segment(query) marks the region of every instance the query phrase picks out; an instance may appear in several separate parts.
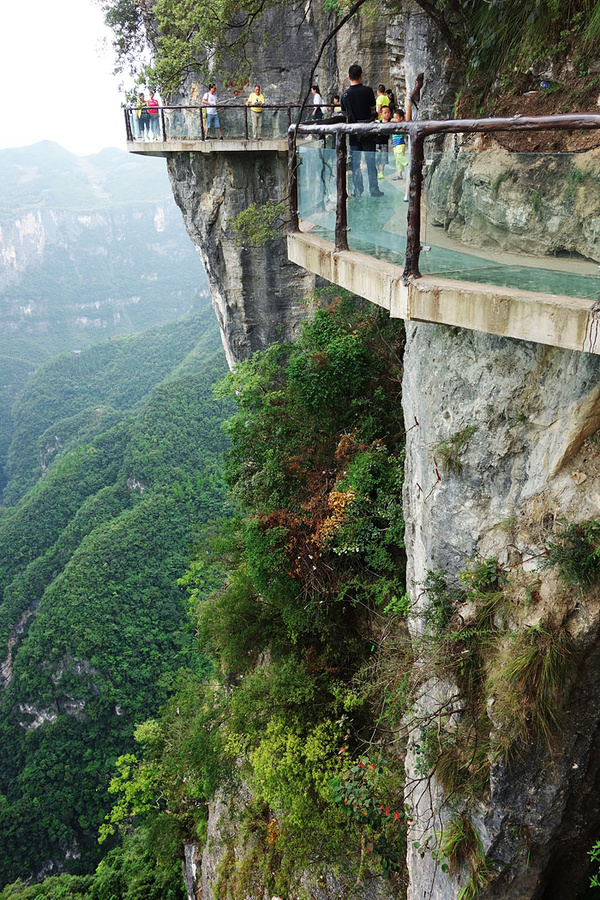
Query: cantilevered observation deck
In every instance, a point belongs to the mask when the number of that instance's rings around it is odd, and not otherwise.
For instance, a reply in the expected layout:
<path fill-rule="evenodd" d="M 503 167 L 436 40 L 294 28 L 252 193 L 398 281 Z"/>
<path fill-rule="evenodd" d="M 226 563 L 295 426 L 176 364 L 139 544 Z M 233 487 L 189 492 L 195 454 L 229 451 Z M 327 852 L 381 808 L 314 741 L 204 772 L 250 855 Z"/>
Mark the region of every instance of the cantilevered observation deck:
<path fill-rule="evenodd" d="M 511 196 L 501 197 L 517 171 L 543 169 L 564 181 L 565 195 L 581 193 L 584 180 L 592 190 L 589 203 L 572 203 L 572 217 L 578 217 L 575 227 L 586 233 L 585 252 L 544 255 L 528 234 L 528 218 L 521 209 L 515 220 L 501 223 L 512 233 L 509 252 L 493 242 L 493 228 L 481 223 L 481 238 L 464 243 L 430 215 L 432 207 L 440 206 L 439 188 L 447 179 L 459 220 L 469 196 L 457 197 L 465 152 L 439 150 L 442 136 L 544 131 L 596 131 L 600 145 L 600 115 L 577 115 L 531 118 L 432 121 L 380 124 L 308 124 L 294 125 L 300 106 L 264 105 L 261 141 L 251 140 L 250 110 L 243 104 L 218 106 L 223 140 L 208 134 L 204 107 L 161 107 L 154 133 L 145 141 L 136 130 L 135 109 L 125 110 L 129 152 L 166 157 L 175 153 L 288 153 L 289 205 L 288 257 L 296 264 L 387 309 L 393 317 L 456 326 L 600 355 L 600 149 L 584 154 L 554 154 L 509 153 L 487 188 L 487 197 L 480 212 L 494 221 L 498 209 L 511 210 Z M 348 168 L 347 137 L 353 133 L 373 137 L 403 132 L 411 142 L 408 203 L 405 199 L 405 179 L 397 179 L 391 151 L 378 187 L 383 196 L 370 197 L 364 153 L 353 162 L 362 166 L 365 191 L 361 198 L 348 196 L 352 180 Z M 533 216 L 542 199 L 535 183 L 531 185 L 530 204 Z M 559 230 L 564 224 L 565 207 L 559 211 L 548 226 Z M 473 151 L 484 170 L 488 152 Z M 439 194 L 434 201 L 432 184 Z"/>
<path fill-rule="evenodd" d="M 218 104 L 217 110 L 221 128 L 222 140 L 208 127 L 207 106 L 159 107 L 147 132 L 143 133 L 136 106 L 124 109 L 128 151 L 142 155 L 165 157 L 173 153 L 186 152 L 209 153 L 266 152 L 288 153 L 288 131 L 302 107 L 296 104 L 278 105 L 265 103 L 261 117 L 261 140 L 253 140 L 251 110 L 246 104 L 236 103 Z"/>
<path fill-rule="evenodd" d="M 586 182 L 591 191 L 587 210 L 572 202 L 572 216 L 581 216 L 575 227 L 586 233 L 586 252 L 554 257 L 535 253 L 527 234 L 527 214 L 502 223 L 513 232 L 510 253 L 494 246 L 485 222 L 481 222 L 481 240 L 465 244 L 428 222 L 428 187 L 437 169 L 437 193 L 446 180 L 454 194 L 461 180 L 459 153 L 439 151 L 430 139 L 441 136 L 507 132 L 597 130 L 600 144 L 600 115 L 573 115 L 536 118 L 436 121 L 389 124 L 302 125 L 290 128 L 290 226 L 288 236 L 288 256 L 293 262 L 389 310 L 392 316 L 410 320 L 450 325 L 581 351 L 600 353 L 600 157 L 598 149 L 587 154 L 505 154 L 505 171 L 497 171 L 482 208 L 492 220 L 502 182 L 509 182 L 519 168 L 545 168 L 548 179 L 553 179 L 553 166 L 573 200 Z M 405 200 L 405 178 L 396 179 L 392 157 L 377 185 L 383 196 L 370 197 L 364 152 L 352 162 L 361 165 L 365 192 L 361 197 L 348 197 L 347 136 L 358 133 L 365 137 L 402 133 L 411 137 L 408 203 Z M 529 201 L 534 217 L 541 200 L 539 180 L 532 184 Z M 297 146 L 293 138 L 312 134 L 319 142 Z M 460 219 L 460 205 L 470 199 L 452 197 Z M 558 209 L 550 227 L 562 228 Z M 486 152 L 476 152 L 480 166 L 485 168 Z M 510 209 L 510 196 L 504 207 Z"/>

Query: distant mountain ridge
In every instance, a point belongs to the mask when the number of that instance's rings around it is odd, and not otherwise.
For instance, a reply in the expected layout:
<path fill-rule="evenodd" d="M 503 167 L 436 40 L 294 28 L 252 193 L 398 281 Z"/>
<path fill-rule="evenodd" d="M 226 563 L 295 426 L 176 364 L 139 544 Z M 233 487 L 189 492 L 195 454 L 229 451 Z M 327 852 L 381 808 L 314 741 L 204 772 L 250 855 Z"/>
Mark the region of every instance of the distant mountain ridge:
<path fill-rule="evenodd" d="M 154 158 L 142 158 L 114 148 L 106 148 L 98 153 L 83 157 L 77 156 L 51 141 L 44 141 L 22 148 L 0 150 L 0 224 L 8 216 L 27 209 L 83 209 L 94 209 L 122 203 L 173 201 L 164 161 Z"/>

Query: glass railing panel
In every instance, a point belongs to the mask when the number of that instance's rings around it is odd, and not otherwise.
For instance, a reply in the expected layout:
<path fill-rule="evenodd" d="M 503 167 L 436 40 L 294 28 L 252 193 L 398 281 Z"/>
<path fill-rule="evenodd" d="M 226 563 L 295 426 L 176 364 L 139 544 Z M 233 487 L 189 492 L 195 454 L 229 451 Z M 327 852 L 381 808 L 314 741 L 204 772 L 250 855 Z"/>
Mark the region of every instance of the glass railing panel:
<path fill-rule="evenodd" d="M 432 142 L 426 148 L 426 165 L 421 208 L 421 273 L 474 283 L 484 283 L 543 293 L 593 299 L 600 295 L 600 177 L 597 173 L 597 154 L 525 154 L 494 151 L 440 153 Z M 348 154 L 348 242 L 349 248 L 404 267 L 408 205 L 404 160 L 397 164 L 391 146 L 387 152 L 365 152 Z M 300 147 L 299 218 L 310 223 L 312 231 L 333 242 L 335 223 L 335 152 L 320 145 Z"/>
<path fill-rule="evenodd" d="M 166 140 L 200 140 L 202 137 L 202 129 L 201 122 L 202 110 L 199 108 L 192 108 L 170 109 L 163 109 Z"/>
<path fill-rule="evenodd" d="M 334 149 L 325 146 L 323 141 L 315 140 L 299 144 L 297 154 L 299 162 L 298 171 L 298 206 L 300 219 L 315 228 L 327 239 L 333 240 L 335 225 L 337 194 L 336 183 L 336 153 Z"/>
<path fill-rule="evenodd" d="M 132 140 L 145 140 L 155 136 L 168 141 L 201 140 L 206 137 L 218 137 L 214 129 L 208 130 L 209 119 L 206 107 L 181 107 L 173 108 L 165 107 L 160 109 L 157 117 L 152 120 L 152 126 L 144 129 L 135 109 L 127 109 Z M 254 139 L 253 116 L 250 109 L 243 105 L 221 105 L 216 108 L 223 139 L 234 140 Z M 260 115 L 257 131 L 259 139 L 287 141 L 288 127 L 293 118 L 294 110 L 287 107 L 276 108 L 266 107 Z M 161 120 L 164 121 L 164 137 L 162 131 Z"/>
<path fill-rule="evenodd" d="M 261 131 L 261 138 L 265 140 L 287 140 L 287 132 L 290 120 L 288 108 L 270 108 L 267 106 L 261 113 L 257 114 L 257 118 Z M 249 109 L 247 110 L 249 139 L 253 138 L 253 112 Z"/>
<path fill-rule="evenodd" d="M 478 283 L 488 283 L 538 292 L 593 299 L 600 291 L 600 179 L 597 174 L 597 152 L 544 154 L 507 152 L 504 148 L 474 152 L 459 147 L 457 151 L 448 153 L 429 153 L 424 195 L 422 243 L 432 249 L 421 254 L 421 272 Z"/>
<path fill-rule="evenodd" d="M 221 129 L 221 133 L 224 139 L 243 140 L 245 137 L 245 109 L 237 107 L 218 106 L 217 111 Z M 210 117 L 204 120 L 206 127 L 210 122 Z M 214 130 L 210 130 L 210 137 L 215 137 Z"/>

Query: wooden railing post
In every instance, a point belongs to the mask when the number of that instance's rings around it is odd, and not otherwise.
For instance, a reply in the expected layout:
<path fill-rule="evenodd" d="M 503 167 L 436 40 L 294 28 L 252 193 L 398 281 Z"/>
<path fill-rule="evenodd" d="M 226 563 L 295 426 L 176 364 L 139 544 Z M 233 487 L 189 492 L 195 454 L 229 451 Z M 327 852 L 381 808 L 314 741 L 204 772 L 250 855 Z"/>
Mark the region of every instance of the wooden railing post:
<path fill-rule="evenodd" d="M 159 111 L 160 113 L 160 119 L 161 137 L 164 143 L 167 138 L 166 132 L 164 112 L 164 108 L 160 107 Z"/>
<path fill-rule="evenodd" d="M 206 138 L 204 124 L 204 108 L 199 106 L 200 126 L 201 140 L 205 140 Z"/>
<path fill-rule="evenodd" d="M 424 160 L 424 135 L 418 134 L 411 138 L 410 145 L 409 203 L 408 208 L 405 266 L 403 274 L 404 279 L 411 277 L 420 278 L 419 263 L 421 244 L 421 202 Z"/>
<path fill-rule="evenodd" d="M 244 126 L 245 140 L 247 141 L 249 140 L 248 117 L 248 107 L 244 105 Z"/>
<path fill-rule="evenodd" d="M 296 136 L 295 132 L 291 127 L 288 131 L 288 181 L 289 203 L 289 218 L 288 233 L 292 234 L 299 231 L 298 190 L 297 170 L 296 147 Z"/>
<path fill-rule="evenodd" d="M 124 111 L 125 116 L 126 134 L 126 138 L 128 142 L 132 142 L 134 140 L 131 127 L 131 120 L 132 108 L 125 108 Z M 133 110 L 134 115 L 136 110 Z"/>
<path fill-rule="evenodd" d="M 335 251 L 348 251 L 347 232 L 347 166 L 346 135 L 338 132 L 335 136 L 336 140 L 336 178 L 337 196 L 336 213 L 335 236 Z"/>

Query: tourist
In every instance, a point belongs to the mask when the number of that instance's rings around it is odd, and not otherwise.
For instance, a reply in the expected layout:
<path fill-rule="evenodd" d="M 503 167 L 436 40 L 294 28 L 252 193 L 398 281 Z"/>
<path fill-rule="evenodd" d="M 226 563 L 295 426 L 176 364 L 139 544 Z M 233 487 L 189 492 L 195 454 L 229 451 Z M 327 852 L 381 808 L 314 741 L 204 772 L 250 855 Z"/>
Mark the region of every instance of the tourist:
<path fill-rule="evenodd" d="M 207 107 L 206 111 L 207 117 L 206 121 L 207 129 L 206 137 L 210 139 L 210 133 L 211 129 L 216 133 L 218 133 L 219 139 L 223 140 L 217 108 L 217 101 L 216 86 L 213 82 L 209 87 L 208 91 L 203 96 L 202 101 L 203 105 Z"/>
<path fill-rule="evenodd" d="M 149 133 L 154 141 L 159 139 L 159 126 L 158 105 L 158 101 L 156 100 L 154 91 L 150 91 L 150 98 L 148 101 L 149 129 Z"/>
<path fill-rule="evenodd" d="M 322 107 L 325 105 L 319 88 L 316 84 L 311 87 L 311 91 L 313 96 L 313 107 L 310 118 L 313 123 L 323 118 L 323 114 Z"/>
<path fill-rule="evenodd" d="M 389 135 L 381 135 L 377 137 L 376 150 L 377 150 L 376 163 L 377 173 L 378 179 L 383 179 L 385 174 L 385 168 L 388 163 L 388 155 Z M 389 105 L 382 105 L 379 117 L 380 123 L 388 123 L 391 118 L 391 113 Z"/>
<path fill-rule="evenodd" d="M 139 134 L 140 140 L 144 141 L 149 139 L 149 120 L 148 105 L 144 93 L 140 93 L 137 105 L 137 112 L 139 127 Z"/>
<path fill-rule="evenodd" d="M 390 101 L 384 85 L 380 83 L 377 89 L 376 104 L 376 114 L 378 119 L 381 120 L 381 111 L 384 106 L 390 106 Z"/>
<path fill-rule="evenodd" d="M 331 104 L 328 106 L 328 110 L 331 116 L 339 115 L 343 112 L 340 103 L 340 98 L 338 94 L 334 94 L 331 100 Z"/>
<path fill-rule="evenodd" d="M 397 174 L 393 176 L 394 180 L 402 180 L 404 171 L 408 165 L 408 157 L 406 151 L 406 139 L 404 134 L 392 134 L 392 149 L 396 166 Z M 394 112 L 392 119 L 393 122 L 400 122 L 404 121 L 404 113 L 399 109 Z"/>
<path fill-rule="evenodd" d="M 358 64 L 354 64 L 349 67 L 348 76 L 351 85 L 341 96 L 340 101 L 342 109 L 346 116 L 347 123 L 372 123 L 376 105 L 375 96 L 372 88 L 362 84 L 362 67 Z M 366 161 L 370 194 L 374 197 L 383 197 L 383 192 L 378 188 L 375 160 L 375 137 L 352 134 L 349 141 L 352 170 L 353 188 L 353 197 L 360 197 L 363 192 L 363 180 L 361 168 L 362 155 L 364 152 Z"/>
<path fill-rule="evenodd" d="M 250 106 L 252 139 L 257 141 L 261 139 L 263 108 L 265 102 L 265 98 L 261 92 L 260 85 L 256 84 L 253 91 L 249 95 L 246 106 Z"/>

